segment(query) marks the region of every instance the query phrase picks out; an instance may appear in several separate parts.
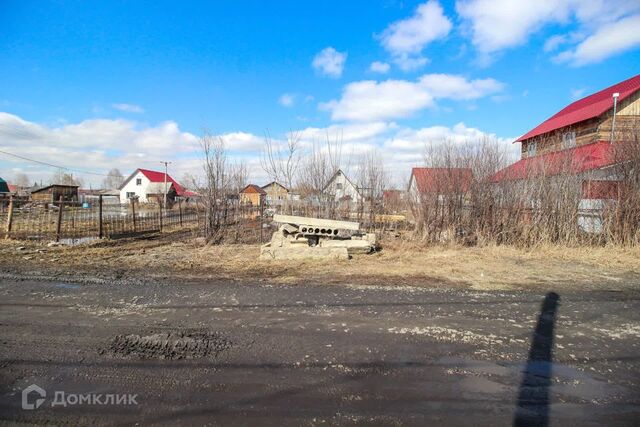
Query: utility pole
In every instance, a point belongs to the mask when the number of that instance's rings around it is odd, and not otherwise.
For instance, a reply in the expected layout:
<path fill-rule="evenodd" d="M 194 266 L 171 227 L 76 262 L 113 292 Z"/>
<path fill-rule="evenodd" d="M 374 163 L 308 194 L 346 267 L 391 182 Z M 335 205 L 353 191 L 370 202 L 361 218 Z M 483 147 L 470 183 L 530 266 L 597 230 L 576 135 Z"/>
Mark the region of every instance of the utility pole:
<path fill-rule="evenodd" d="M 613 109 L 612 126 L 611 130 L 610 143 L 613 144 L 615 136 L 614 134 L 615 132 L 615 124 L 617 105 L 617 101 L 620 94 L 616 92 L 616 93 L 613 94 Z"/>
<path fill-rule="evenodd" d="M 166 209 L 167 201 L 167 172 L 168 164 L 170 164 L 173 162 L 162 161 L 159 163 L 164 164 L 165 168 L 164 179 L 164 201 L 163 205 L 164 209 Z"/>

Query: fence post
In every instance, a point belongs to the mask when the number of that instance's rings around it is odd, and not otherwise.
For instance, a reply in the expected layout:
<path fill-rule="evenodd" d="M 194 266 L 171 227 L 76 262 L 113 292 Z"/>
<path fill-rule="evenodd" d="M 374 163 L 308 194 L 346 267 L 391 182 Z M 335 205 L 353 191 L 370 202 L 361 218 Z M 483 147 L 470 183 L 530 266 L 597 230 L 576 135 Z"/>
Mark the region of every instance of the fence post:
<path fill-rule="evenodd" d="M 181 203 L 181 199 L 178 199 L 179 217 L 179 224 L 181 228 L 183 225 L 182 208 Z"/>
<path fill-rule="evenodd" d="M 59 198 L 59 206 L 57 224 L 55 241 L 57 242 L 60 240 L 63 217 L 63 213 L 64 205 L 63 198 L 61 195 Z"/>
<path fill-rule="evenodd" d="M 13 217 L 14 203 L 13 196 L 10 196 L 9 203 L 8 213 L 6 225 L 6 232 L 5 237 L 7 240 L 10 236 L 12 225 Z"/>
<path fill-rule="evenodd" d="M 162 232 L 163 228 L 163 205 L 162 201 L 158 200 L 159 210 L 159 222 L 160 232 Z"/>
<path fill-rule="evenodd" d="M 136 221 L 135 202 L 135 198 L 132 198 L 130 199 L 132 211 L 133 227 L 133 231 L 136 232 Z"/>
<path fill-rule="evenodd" d="M 264 243 L 263 242 L 263 234 L 264 216 L 264 202 L 263 204 L 261 199 L 260 208 L 260 244 Z"/>
<path fill-rule="evenodd" d="M 101 240 L 104 236 L 103 227 L 103 195 L 99 195 L 99 237 Z"/>

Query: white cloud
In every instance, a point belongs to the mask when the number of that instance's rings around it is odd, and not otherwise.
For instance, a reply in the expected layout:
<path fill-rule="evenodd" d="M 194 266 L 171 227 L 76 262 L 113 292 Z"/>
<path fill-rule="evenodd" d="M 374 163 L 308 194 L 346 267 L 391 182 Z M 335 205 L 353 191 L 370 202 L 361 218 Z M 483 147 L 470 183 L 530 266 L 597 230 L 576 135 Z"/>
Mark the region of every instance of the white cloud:
<path fill-rule="evenodd" d="M 578 66 L 599 62 L 609 57 L 640 46 L 640 14 L 625 18 L 610 24 L 604 25 L 593 34 L 580 43 L 572 50 L 568 50 L 558 55 L 556 59 L 562 62 L 567 61 L 573 65 Z"/>
<path fill-rule="evenodd" d="M 477 142 L 488 140 L 495 145 L 514 161 L 519 157 L 519 144 L 512 143 L 515 138 L 503 138 L 491 133 L 459 123 L 451 127 L 445 126 L 435 126 L 420 128 L 401 127 L 393 123 L 372 122 L 343 125 L 335 125 L 325 128 L 308 128 L 302 131 L 303 139 L 309 143 L 318 140 L 321 144 L 329 133 L 331 141 L 336 137 L 343 142 L 341 149 L 342 167 L 346 169 L 346 173 L 354 175 L 362 155 L 373 150 L 377 151 L 381 156 L 396 185 L 403 187 L 412 167 L 423 165 L 425 160 L 425 148 L 427 144 L 438 144 L 446 142 L 451 142 L 457 144 L 473 144 Z"/>
<path fill-rule="evenodd" d="M 614 2 L 606 0 L 559 0 L 551 1 L 529 0 L 459 0 L 456 4 L 456 8 L 473 43 L 483 59 L 488 60 L 497 52 L 525 44 L 533 34 L 550 24 L 576 24 L 578 30 L 563 34 L 558 34 L 547 39 L 543 49 L 547 52 L 553 51 L 562 45 L 579 43 L 576 47 L 567 50 L 557 58 L 562 61 L 569 61 L 575 65 L 581 65 L 602 60 L 607 57 L 638 45 L 637 14 L 640 10 L 640 3 L 636 0 L 618 0 Z"/>
<path fill-rule="evenodd" d="M 428 92 L 421 90 L 416 83 L 402 80 L 389 80 L 378 83 L 372 80 L 354 82 L 346 85 L 339 100 L 334 100 L 327 103 L 320 104 L 321 109 L 331 111 L 332 120 L 372 121 L 407 117 L 422 109 L 433 105 L 433 98 Z"/>
<path fill-rule="evenodd" d="M 342 74 L 347 57 L 347 53 L 338 51 L 332 47 L 327 47 L 318 53 L 314 58 L 312 64 L 313 68 L 322 74 L 334 78 L 339 78 Z"/>
<path fill-rule="evenodd" d="M 419 55 L 415 56 L 414 56 L 405 53 L 394 56 L 394 63 L 403 71 L 411 71 L 416 70 L 423 67 L 431 61 L 427 58 Z"/>
<path fill-rule="evenodd" d="M 385 74 L 390 71 L 390 65 L 385 62 L 375 61 L 373 62 L 372 62 L 369 68 L 370 71 L 378 73 Z"/>
<path fill-rule="evenodd" d="M 144 111 L 145 110 L 141 107 L 137 105 L 124 103 L 114 103 L 111 107 L 120 111 L 131 113 L 143 113 Z"/>
<path fill-rule="evenodd" d="M 500 138 L 493 134 L 488 133 L 472 127 L 467 127 L 464 123 L 460 122 L 452 127 L 442 126 L 434 126 L 417 129 L 405 128 L 401 130 L 390 139 L 385 142 L 385 147 L 395 150 L 418 152 L 422 152 L 426 143 L 446 141 L 450 141 L 458 143 L 479 141 L 485 138 L 493 138 L 501 144 L 508 144 L 509 148 L 514 139 L 508 138 Z"/>
<path fill-rule="evenodd" d="M 128 120 L 107 120 L 103 119 L 89 120 L 57 127 L 50 127 L 31 122 L 11 114 L 0 112 L 0 150 L 65 167 L 104 173 L 115 166 L 126 174 L 138 167 L 156 168 L 157 161 L 178 156 L 196 155 L 198 151 L 197 137 L 190 133 L 181 131 L 175 122 L 169 121 L 153 126 L 143 126 Z M 32 179 L 47 180 L 54 170 L 18 159 L 3 156 L 1 160 L 18 166 L 23 165 Z M 83 177 L 86 181 L 94 180 L 98 184 L 102 178 L 88 175 Z"/>
<path fill-rule="evenodd" d="M 291 107 L 294 105 L 295 101 L 295 95 L 293 94 L 286 93 L 282 95 L 281 95 L 278 100 L 279 104 L 286 107 Z"/>
<path fill-rule="evenodd" d="M 556 35 L 549 37 L 545 42 L 543 49 L 546 52 L 551 52 L 557 50 L 558 47 L 566 43 L 567 43 L 567 36 L 565 35 Z"/>
<path fill-rule="evenodd" d="M 392 56 L 395 63 L 403 70 L 409 70 L 416 69 L 426 64 L 428 60 L 421 55 L 422 50 L 431 42 L 446 37 L 452 29 L 452 23 L 444 14 L 443 9 L 437 0 L 430 0 L 418 6 L 414 14 L 409 18 L 397 21 L 389 25 L 381 34 L 380 39 L 383 46 Z"/>
<path fill-rule="evenodd" d="M 550 1 L 528 0 L 513 1 L 509 0 L 463 0 L 457 2 L 456 9 L 470 30 L 473 43 L 480 52 L 489 53 L 523 44 L 531 33 L 538 29 L 546 22 L 556 22 L 568 20 L 569 15 L 569 2 L 565 0 Z"/>
<path fill-rule="evenodd" d="M 447 98 L 457 100 L 468 100 L 477 99 L 489 94 L 499 92 L 503 89 L 504 85 L 496 80 L 491 78 L 484 79 L 468 80 L 462 76 L 445 74 L 429 74 L 422 76 L 419 80 L 420 86 L 430 92 L 434 98 Z"/>
<path fill-rule="evenodd" d="M 582 98 L 586 91 L 586 89 L 584 88 L 579 88 L 577 89 L 572 89 L 571 92 L 571 98 L 572 100 L 576 100 L 580 98 Z"/>
<path fill-rule="evenodd" d="M 328 138 L 331 139 L 337 137 L 345 143 L 366 142 L 370 142 L 383 135 L 393 129 L 397 128 L 396 123 L 382 122 L 371 122 L 367 123 L 357 123 L 334 125 L 322 128 L 314 127 L 308 127 L 300 131 L 301 140 L 308 144 L 318 141 L 324 141 Z"/>
<path fill-rule="evenodd" d="M 224 139 L 226 148 L 231 151 L 250 152 L 259 152 L 264 147 L 264 139 L 253 134 L 239 131 L 240 132 L 232 132 L 219 135 Z"/>
<path fill-rule="evenodd" d="M 358 121 L 374 121 L 408 117 L 425 108 L 434 106 L 436 98 L 445 98 L 457 100 L 469 100 L 478 98 L 501 91 L 503 87 L 501 83 L 493 79 L 486 79 L 468 80 L 462 76 L 442 74 L 429 74 L 421 76 L 416 82 L 403 80 L 389 80 L 378 82 L 371 80 L 354 82 L 345 86 L 340 99 L 320 104 L 320 108 L 331 112 L 331 118 L 335 120 Z"/>
<path fill-rule="evenodd" d="M 124 120 L 88 120 L 73 124 L 56 127 L 50 127 L 27 121 L 17 116 L 0 112 L 0 150 L 81 170 L 103 173 L 116 166 L 125 175 L 140 167 L 152 169 L 160 168 L 159 160 L 169 160 L 173 162 L 170 168 L 170 174 L 179 180 L 186 172 L 199 176 L 202 169 L 199 146 L 195 135 L 181 131 L 175 122 L 166 122 L 153 126 L 143 126 L 135 122 Z M 398 182 L 410 173 L 410 167 L 422 164 L 425 144 L 429 142 L 451 141 L 456 142 L 472 142 L 487 138 L 491 138 L 506 149 L 516 153 L 517 145 L 510 144 L 513 139 L 499 138 L 492 134 L 460 123 L 452 127 L 440 126 L 417 128 L 402 127 L 392 122 L 375 121 L 358 123 L 336 124 L 326 127 L 309 127 L 300 130 L 302 149 L 309 149 L 314 142 L 323 143 L 326 139 L 342 141 L 341 156 L 345 167 L 357 166 L 360 156 L 372 150 L 378 150 L 390 172 Z M 221 134 L 230 153 L 230 161 L 243 160 L 248 166 L 251 181 L 259 184 L 266 183 L 268 179 L 260 167 L 260 153 L 263 146 L 263 138 L 248 132 L 240 131 Z M 30 179 L 46 182 L 56 169 L 0 155 L 0 169 L 27 173 Z M 98 186 L 104 177 L 79 174 L 84 180 L 86 185 Z M 281 143 L 284 139 L 275 137 L 274 142 Z"/>

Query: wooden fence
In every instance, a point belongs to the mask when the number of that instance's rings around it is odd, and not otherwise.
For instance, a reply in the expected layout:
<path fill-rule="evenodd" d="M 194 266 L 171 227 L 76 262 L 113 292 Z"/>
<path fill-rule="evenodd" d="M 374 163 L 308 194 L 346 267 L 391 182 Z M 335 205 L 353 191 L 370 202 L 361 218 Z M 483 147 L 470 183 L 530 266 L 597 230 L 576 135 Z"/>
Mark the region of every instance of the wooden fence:
<path fill-rule="evenodd" d="M 197 225 L 199 214 L 196 206 L 188 206 L 178 203 L 170 209 L 163 209 L 158 205 L 119 204 L 105 203 L 100 197 L 96 203 L 91 205 L 66 204 L 59 201 L 55 204 L 31 203 L 16 204 L 12 198 L 0 211 L 0 220 L 4 227 L 4 237 L 9 238 L 59 241 L 65 239 L 101 238 L 103 237 L 114 238 Z"/>
<path fill-rule="evenodd" d="M 0 204 L 0 237 L 22 239 L 63 241 L 69 239 L 103 238 L 114 238 L 141 235 L 147 233 L 183 228 L 195 228 L 202 234 L 207 216 L 203 205 L 179 203 L 174 204 L 171 209 L 163 209 L 157 204 L 142 205 L 137 203 L 122 204 L 109 202 L 101 198 L 91 205 L 85 205 L 65 203 L 34 203 L 26 199 L 15 198 Z M 240 243 L 262 243 L 269 240 L 279 224 L 272 224 L 273 213 L 361 222 L 363 229 L 380 233 L 397 230 L 406 223 L 403 215 L 371 214 L 367 212 L 356 212 L 339 209 L 327 209 L 328 206 L 298 202 L 280 206 L 258 206 L 231 204 L 220 208 L 219 214 L 225 241 Z"/>

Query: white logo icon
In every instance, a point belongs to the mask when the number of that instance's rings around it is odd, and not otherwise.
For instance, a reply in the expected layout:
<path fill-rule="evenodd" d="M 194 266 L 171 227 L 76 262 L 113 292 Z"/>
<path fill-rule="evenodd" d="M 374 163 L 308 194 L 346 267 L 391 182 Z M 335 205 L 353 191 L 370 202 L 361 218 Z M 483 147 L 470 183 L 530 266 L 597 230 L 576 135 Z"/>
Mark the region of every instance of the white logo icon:
<path fill-rule="evenodd" d="M 22 409 L 27 410 L 33 410 L 38 408 L 44 403 L 46 395 L 46 391 L 37 385 L 33 384 L 25 388 L 22 392 Z M 33 392 L 37 393 L 40 397 L 35 400 L 35 403 L 29 403 L 29 395 Z"/>

